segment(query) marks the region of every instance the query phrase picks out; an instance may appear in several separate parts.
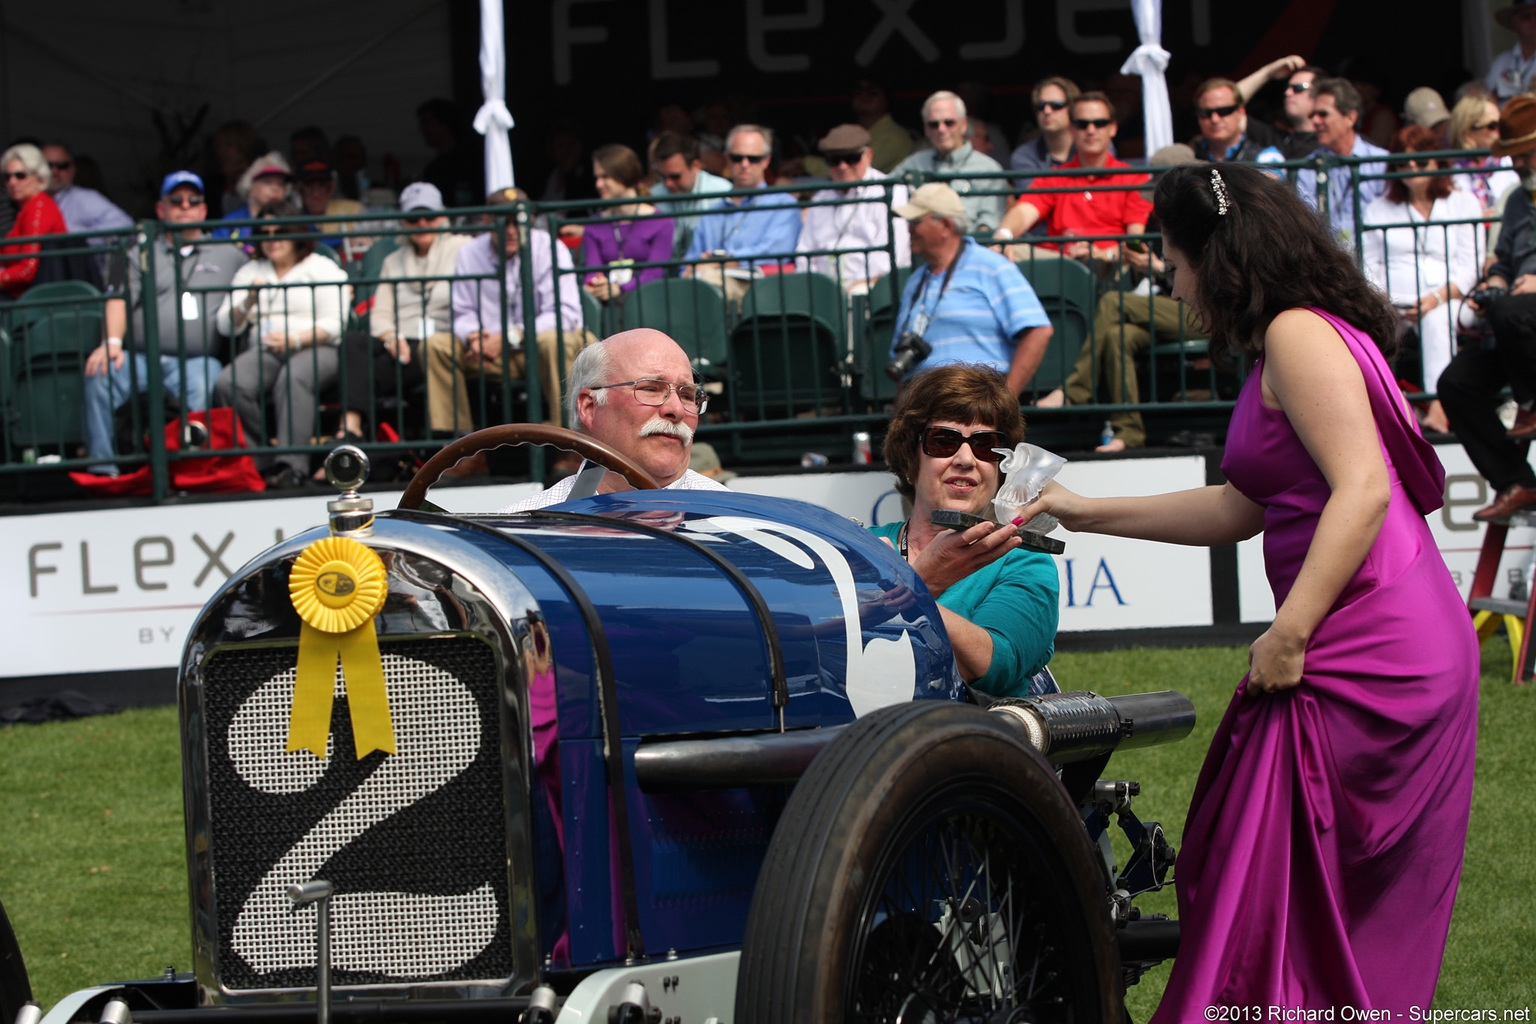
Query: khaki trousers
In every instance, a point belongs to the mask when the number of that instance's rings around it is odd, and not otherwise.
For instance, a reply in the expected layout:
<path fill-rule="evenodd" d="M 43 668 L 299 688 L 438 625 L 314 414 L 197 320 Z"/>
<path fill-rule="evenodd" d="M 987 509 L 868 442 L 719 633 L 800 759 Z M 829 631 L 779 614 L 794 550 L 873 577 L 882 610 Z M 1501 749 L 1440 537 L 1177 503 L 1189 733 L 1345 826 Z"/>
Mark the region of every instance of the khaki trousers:
<path fill-rule="evenodd" d="M 431 431 L 461 433 L 475 429 L 467 385 L 468 378 L 483 376 L 489 381 L 501 381 L 505 372 L 515 379 L 526 378 L 526 351 L 506 352 L 501 361 L 485 363 L 470 355 L 466 346 L 451 334 L 440 333 L 427 338 L 422 347 L 428 384 L 428 412 Z M 540 377 L 543 400 L 550 413 L 544 420 L 546 424 L 569 426 L 564 420 L 562 384 L 579 350 L 599 339 L 589 331 L 565 331 L 562 337 L 556 330 L 538 333 L 535 340 L 539 350 Z M 563 339 L 563 354 L 559 349 Z"/>
<path fill-rule="evenodd" d="M 1105 294 L 1100 300 L 1095 315 L 1093 335 L 1084 343 L 1074 368 L 1062 386 L 1067 399 L 1072 405 L 1092 402 L 1096 375 L 1105 385 L 1104 399 L 1113 404 L 1139 403 L 1139 385 L 1136 372 L 1135 355 L 1146 348 L 1154 335 L 1165 341 L 1176 341 L 1180 337 L 1181 323 L 1185 337 L 1196 333 L 1188 320 L 1187 307 L 1182 318 L 1179 302 L 1164 296 L 1148 296 L 1116 290 Z M 1115 436 L 1130 448 L 1145 445 L 1145 432 L 1141 414 L 1124 410 L 1109 416 Z"/>
<path fill-rule="evenodd" d="M 734 306 L 738 306 L 753 281 L 726 275 L 721 264 L 715 263 L 695 264 L 693 271 L 694 277 L 721 288 L 727 300 Z"/>

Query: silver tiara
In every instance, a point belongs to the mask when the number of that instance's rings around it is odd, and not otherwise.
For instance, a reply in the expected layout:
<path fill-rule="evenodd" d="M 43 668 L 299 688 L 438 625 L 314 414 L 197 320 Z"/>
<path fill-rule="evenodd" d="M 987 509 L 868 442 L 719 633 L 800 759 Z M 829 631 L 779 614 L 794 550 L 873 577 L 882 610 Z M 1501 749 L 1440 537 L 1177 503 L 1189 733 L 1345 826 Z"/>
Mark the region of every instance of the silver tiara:
<path fill-rule="evenodd" d="M 1218 170 L 1213 168 L 1211 172 L 1211 187 L 1216 204 L 1218 215 L 1223 216 L 1228 212 L 1230 204 L 1229 195 L 1225 184 Z"/>

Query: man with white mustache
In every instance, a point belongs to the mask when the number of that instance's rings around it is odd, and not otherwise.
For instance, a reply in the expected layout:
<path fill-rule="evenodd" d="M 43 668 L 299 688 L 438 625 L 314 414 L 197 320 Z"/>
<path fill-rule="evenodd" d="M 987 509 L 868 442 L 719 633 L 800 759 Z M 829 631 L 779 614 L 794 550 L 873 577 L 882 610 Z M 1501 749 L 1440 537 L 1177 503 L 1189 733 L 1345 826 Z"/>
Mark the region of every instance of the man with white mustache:
<path fill-rule="evenodd" d="M 667 335 L 654 329 L 637 329 L 619 333 L 583 349 L 575 359 L 567 378 L 566 408 L 569 422 L 580 424 L 580 431 L 612 447 L 643 468 L 663 487 L 674 489 L 724 490 L 720 483 L 688 468 L 695 430 L 708 398 L 701 385 L 697 385 L 687 354 Z M 501 510 L 511 512 L 542 508 L 566 501 L 591 464 L 584 461 L 578 472 L 547 489 Z M 631 489 L 622 476 L 608 471 L 597 486 L 596 494 Z"/>

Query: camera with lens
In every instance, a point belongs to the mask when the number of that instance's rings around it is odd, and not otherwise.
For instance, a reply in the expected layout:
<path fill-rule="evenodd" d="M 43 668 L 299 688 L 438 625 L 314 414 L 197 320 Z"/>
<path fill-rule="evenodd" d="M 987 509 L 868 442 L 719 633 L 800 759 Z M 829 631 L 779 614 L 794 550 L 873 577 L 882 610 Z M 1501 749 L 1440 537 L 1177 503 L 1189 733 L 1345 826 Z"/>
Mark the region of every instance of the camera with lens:
<path fill-rule="evenodd" d="M 920 334 L 910 331 L 901 335 L 885 368 L 886 375 L 893 380 L 900 380 L 909 374 L 915 366 L 926 358 L 932 351 L 931 345 L 925 341 Z"/>
<path fill-rule="evenodd" d="M 1467 297 L 1473 303 L 1480 308 L 1486 310 L 1489 305 L 1508 294 L 1508 288 L 1484 285 L 1473 290 Z"/>

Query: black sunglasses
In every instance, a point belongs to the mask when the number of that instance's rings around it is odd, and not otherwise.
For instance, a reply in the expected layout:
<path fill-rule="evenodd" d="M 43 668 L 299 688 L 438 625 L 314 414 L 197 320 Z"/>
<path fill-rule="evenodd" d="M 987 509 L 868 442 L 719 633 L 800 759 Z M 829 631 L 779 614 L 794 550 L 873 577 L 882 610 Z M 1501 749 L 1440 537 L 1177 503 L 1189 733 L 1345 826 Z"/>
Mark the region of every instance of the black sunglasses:
<path fill-rule="evenodd" d="M 1041 100 L 1034 104 L 1035 111 L 1052 110 L 1060 110 L 1068 106 L 1068 101 L 1061 101 Z"/>
<path fill-rule="evenodd" d="M 1485 131 L 1498 128 L 1498 119 L 1481 124 L 1475 124 L 1470 126 L 1470 130 L 1479 131 Z"/>
<path fill-rule="evenodd" d="M 30 177 L 32 172 L 28 171 L 20 171 L 18 172 L 5 172 L 5 177 L 9 180 L 14 180 L 19 181 Z"/>
<path fill-rule="evenodd" d="M 1205 108 L 1197 108 L 1198 117 L 1201 119 L 1208 119 L 1216 117 L 1220 117 L 1224 118 L 1229 116 L 1239 109 L 1239 104 L 1234 104 L 1219 107 Z"/>
<path fill-rule="evenodd" d="M 766 154 L 762 155 L 756 155 L 737 153 L 728 153 L 727 158 L 730 163 L 746 162 L 754 165 L 765 161 L 769 158 Z"/>
<path fill-rule="evenodd" d="M 1085 130 L 1089 128 L 1103 129 L 1114 123 L 1112 119 L 1108 118 L 1101 118 L 1091 119 L 1079 118 L 1072 121 L 1074 128 L 1081 130 Z"/>
<path fill-rule="evenodd" d="M 862 158 L 862 152 L 858 153 L 831 155 L 826 155 L 825 160 L 829 166 L 835 166 L 856 165 Z"/>
<path fill-rule="evenodd" d="M 1004 455 L 992 449 L 1008 449 L 1007 437 L 1003 432 L 994 430 L 979 430 L 967 435 L 955 429 L 942 427 L 929 427 L 918 434 L 923 453 L 936 458 L 946 458 L 954 456 L 963 444 L 969 444 L 975 458 L 981 461 L 996 463 L 1001 462 Z"/>
<path fill-rule="evenodd" d="M 73 165 L 72 160 L 66 160 L 62 161 L 49 161 L 49 166 L 54 170 L 61 171 L 70 169 Z"/>
<path fill-rule="evenodd" d="M 1289 92 L 1297 94 L 1303 93 L 1311 90 L 1312 85 L 1309 81 L 1304 83 L 1290 83 L 1285 87 Z"/>
<path fill-rule="evenodd" d="M 958 119 L 936 119 L 926 121 L 927 128 L 932 129 L 936 129 L 941 127 L 950 128 L 955 126 L 959 123 Z"/>
<path fill-rule="evenodd" d="M 1400 162 L 1401 168 L 1405 170 L 1432 170 L 1437 168 L 1437 161 L 1430 159 L 1421 160 L 1417 159 L 1408 159 Z"/>
<path fill-rule="evenodd" d="M 205 203 L 205 197 L 201 195 L 167 195 L 162 200 L 169 206 L 185 208 L 199 207 Z"/>

